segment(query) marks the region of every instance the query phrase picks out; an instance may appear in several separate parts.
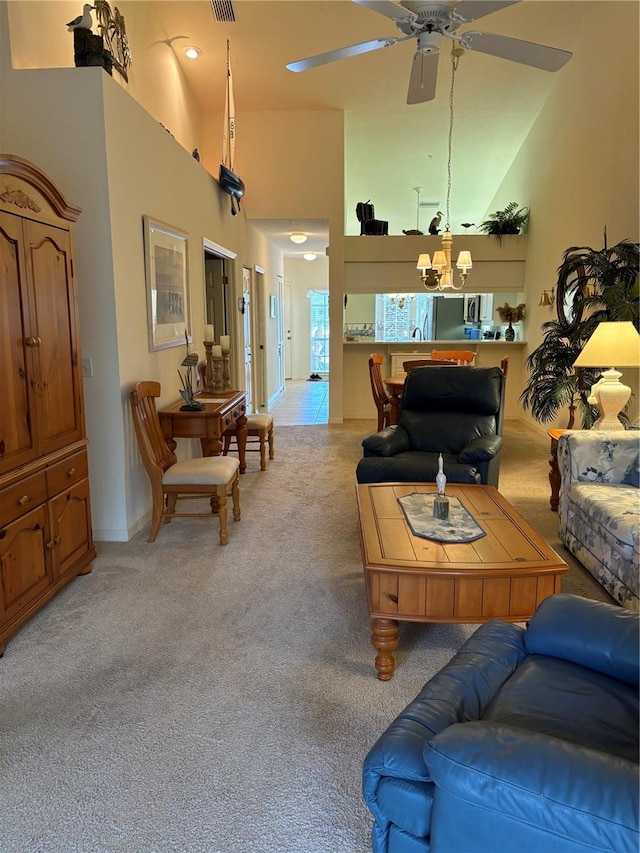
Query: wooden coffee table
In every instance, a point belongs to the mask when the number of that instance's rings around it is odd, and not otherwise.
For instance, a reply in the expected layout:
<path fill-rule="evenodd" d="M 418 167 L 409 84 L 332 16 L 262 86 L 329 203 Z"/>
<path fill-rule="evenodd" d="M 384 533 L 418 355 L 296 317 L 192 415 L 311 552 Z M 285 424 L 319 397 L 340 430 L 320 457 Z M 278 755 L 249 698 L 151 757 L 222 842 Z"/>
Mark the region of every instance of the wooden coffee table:
<path fill-rule="evenodd" d="M 561 576 L 569 567 L 494 487 L 478 485 L 447 485 L 447 495 L 457 497 L 487 535 L 470 543 L 446 544 L 414 536 L 396 498 L 416 492 L 435 493 L 435 483 L 383 483 L 357 486 L 362 555 L 369 612 L 372 622 L 372 642 L 377 652 L 375 664 L 379 680 L 390 680 L 395 664 L 393 653 L 398 644 L 399 621 L 476 623 L 496 618 L 517 622 L 528 620 L 543 599 L 560 591 Z"/>

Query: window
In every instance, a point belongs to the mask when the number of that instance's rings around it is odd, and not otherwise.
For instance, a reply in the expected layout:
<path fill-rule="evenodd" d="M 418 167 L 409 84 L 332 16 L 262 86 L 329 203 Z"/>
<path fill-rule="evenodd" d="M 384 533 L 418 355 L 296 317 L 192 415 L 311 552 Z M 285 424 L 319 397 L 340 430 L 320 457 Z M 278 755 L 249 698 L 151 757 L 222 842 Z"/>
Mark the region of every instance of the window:
<path fill-rule="evenodd" d="M 329 292 L 312 290 L 308 294 L 310 301 L 310 373 L 328 374 L 329 368 Z"/>
<path fill-rule="evenodd" d="M 375 324 L 376 340 L 409 341 L 412 337 L 413 333 L 416 328 L 428 339 L 433 309 L 433 299 L 430 294 L 422 293 L 415 293 L 409 298 L 398 300 L 392 299 L 390 294 L 377 294 L 375 301 Z"/>

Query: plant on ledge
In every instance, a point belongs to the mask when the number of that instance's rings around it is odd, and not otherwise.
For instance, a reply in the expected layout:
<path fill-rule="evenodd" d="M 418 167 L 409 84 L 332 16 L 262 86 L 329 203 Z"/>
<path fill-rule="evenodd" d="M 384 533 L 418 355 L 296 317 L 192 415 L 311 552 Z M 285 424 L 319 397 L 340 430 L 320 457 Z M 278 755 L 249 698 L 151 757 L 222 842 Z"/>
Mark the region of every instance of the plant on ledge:
<path fill-rule="evenodd" d="M 591 386 L 598 380 L 600 369 L 574 369 L 573 363 L 598 324 L 603 321 L 632 321 L 639 330 L 638 280 L 640 244 L 625 240 L 608 249 L 605 230 L 604 249 L 598 250 L 588 247 L 571 247 L 564 252 L 556 283 L 556 300 L 558 319 L 543 324 L 544 340 L 529 356 L 526 363 L 530 376 L 520 399 L 525 410 L 530 410 L 533 417 L 541 423 L 551 422 L 564 407 L 569 409 L 568 430 L 574 427 L 576 408 L 580 411 L 582 429 L 589 429 L 598 416 L 598 412 L 587 400 Z"/>
<path fill-rule="evenodd" d="M 492 214 L 478 226 L 480 231 L 486 234 L 494 236 L 501 242 L 503 235 L 516 235 L 526 233 L 529 219 L 529 208 L 519 208 L 517 202 L 511 202 L 502 210 L 497 211 Z"/>

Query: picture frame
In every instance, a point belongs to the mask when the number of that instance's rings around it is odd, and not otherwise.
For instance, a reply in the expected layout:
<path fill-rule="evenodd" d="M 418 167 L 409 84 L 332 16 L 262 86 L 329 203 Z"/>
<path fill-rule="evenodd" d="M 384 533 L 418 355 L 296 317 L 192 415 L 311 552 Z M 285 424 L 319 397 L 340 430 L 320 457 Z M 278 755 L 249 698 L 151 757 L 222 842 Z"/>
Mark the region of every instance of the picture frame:
<path fill-rule="evenodd" d="M 276 316 L 276 299 L 275 295 L 270 295 L 270 318 L 275 320 Z"/>
<path fill-rule="evenodd" d="M 147 317 L 149 352 L 156 351 L 185 344 L 185 335 L 190 344 L 193 340 L 188 331 L 191 327 L 189 298 L 188 263 L 189 235 L 182 230 L 145 215 L 143 219 L 143 224 Z"/>

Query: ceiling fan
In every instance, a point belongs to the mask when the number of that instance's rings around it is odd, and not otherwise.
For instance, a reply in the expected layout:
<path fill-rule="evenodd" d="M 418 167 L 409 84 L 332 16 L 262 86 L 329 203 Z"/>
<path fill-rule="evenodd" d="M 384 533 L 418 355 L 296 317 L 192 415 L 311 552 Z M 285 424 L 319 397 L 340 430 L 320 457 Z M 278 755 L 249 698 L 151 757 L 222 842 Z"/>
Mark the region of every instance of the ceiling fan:
<path fill-rule="evenodd" d="M 455 41 L 464 49 L 477 51 L 548 71 L 558 71 L 572 57 L 571 52 L 535 43 L 485 32 L 471 31 L 456 36 L 457 28 L 484 16 L 517 3 L 522 0 L 462 0 L 456 4 L 423 0 L 403 0 L 398 4 L 389 0 L 351 0 L 391 19 L 403 35 L 399 37 L 382 37 L 333 50 L 287 64 L 289 71 L 300 72 L 338 60 L 388 47 L 412 38 L 417 39 L 417 50 L 413 59 L 407 98 L 407 105 L 429 101 L 435 97 L 439 50 L 442 37 Z"/>

